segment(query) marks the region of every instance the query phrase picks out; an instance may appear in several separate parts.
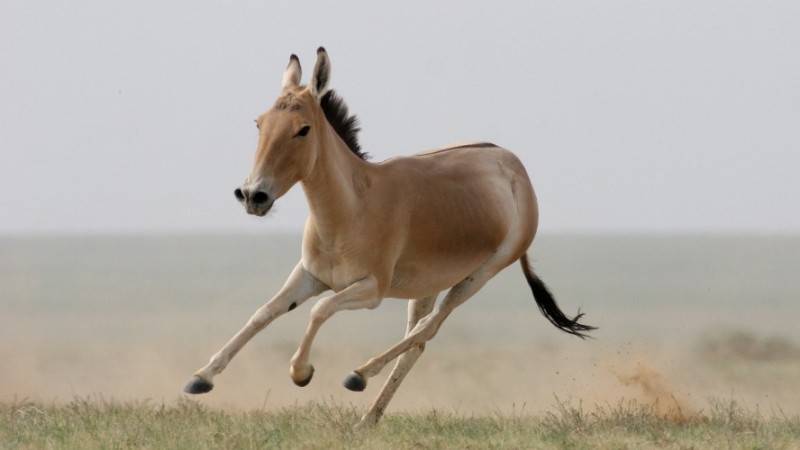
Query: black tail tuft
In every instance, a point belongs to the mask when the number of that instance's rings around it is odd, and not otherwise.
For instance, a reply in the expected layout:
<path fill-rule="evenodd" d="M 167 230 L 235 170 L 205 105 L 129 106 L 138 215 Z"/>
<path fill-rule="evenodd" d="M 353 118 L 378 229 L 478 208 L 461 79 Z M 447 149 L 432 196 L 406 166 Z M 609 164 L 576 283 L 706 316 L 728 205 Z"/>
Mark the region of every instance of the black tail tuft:
<path fill-rule="evenodd" d="M 579 310 L 577 315 L 572 319 L 565 316 L 558 306 L 554 298 L 547 288 L 544 283 L 531 269 L 526 254 L 520 260 L 523 272 L 531 288 L 534 297 L 543 315 L 555 326 L 565 332 L 583 338 L 589 337 L 586 333 L 597 328 L 577 322 L 583 315 Z"/>

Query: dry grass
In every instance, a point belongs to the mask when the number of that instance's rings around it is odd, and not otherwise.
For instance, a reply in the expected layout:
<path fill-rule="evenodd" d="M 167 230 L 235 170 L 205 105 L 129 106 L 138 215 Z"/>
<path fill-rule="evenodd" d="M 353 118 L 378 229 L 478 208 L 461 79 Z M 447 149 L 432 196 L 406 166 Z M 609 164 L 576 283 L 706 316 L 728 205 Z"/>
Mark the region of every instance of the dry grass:
<path fill-rule="evenodd" d="M 538 417 L 522 413 L 467 417 L 435 410 L 419 415 L 400 413 L 387 416 L 376 428 L 358 429 L 359 411 L 352 407 L 315 403 L 272 411 L 261 410 L 233 413 L 207 408 L 197 402 L 182 399 L 171 405 L 144 402 L 123 404 L 94 399 L 76 399 L 62 407 L 24 401 L 0 404 L 0 447 L 25 449 L 54 448 L 157 448 L 161 449 L 250 448 L 390 448 L 394 449 L 413 448 L 798 448 L 800 440 L 800 418 L 774 414 L 768 417 L 758 412 L 746 411 L 733 402 L 711 401 L 708 410 L 681 421 L 661 413 L 657 405 L 638 404 L 632 401 L 586 408 L 557 400 L 554 410 Z"/>

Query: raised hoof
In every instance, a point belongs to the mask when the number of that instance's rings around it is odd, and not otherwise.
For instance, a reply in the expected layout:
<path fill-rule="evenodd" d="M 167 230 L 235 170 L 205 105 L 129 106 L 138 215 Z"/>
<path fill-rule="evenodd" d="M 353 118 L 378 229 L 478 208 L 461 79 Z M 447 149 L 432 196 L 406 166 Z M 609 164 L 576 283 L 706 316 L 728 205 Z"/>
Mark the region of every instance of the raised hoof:
<path fill-rule="evenodd" d="M 352 391 L 361 392 L 366 388 L 366 382 L 362 376 L 356 372 L 351 372 L 345 379 L 343 382 L 344 387 Z"/>
<path fill-rule="evenodd" d="M 200 394 L 210 392 L 213 388 L 213 384 L 206 380 L 195 375 L 184 388 L 184 392 L 191 394 Z"/>
<path fill-rule="evenodd" d="M 312 366 L 311 365 L 309 374 L 307 378 L 302 380 L 297 380 L 293 379 L 293 381 L 296 385 L 300 387 L 304 387 L 308 385 L 312 379 L 313 377 L 314 371 L 314 367 Z"/>

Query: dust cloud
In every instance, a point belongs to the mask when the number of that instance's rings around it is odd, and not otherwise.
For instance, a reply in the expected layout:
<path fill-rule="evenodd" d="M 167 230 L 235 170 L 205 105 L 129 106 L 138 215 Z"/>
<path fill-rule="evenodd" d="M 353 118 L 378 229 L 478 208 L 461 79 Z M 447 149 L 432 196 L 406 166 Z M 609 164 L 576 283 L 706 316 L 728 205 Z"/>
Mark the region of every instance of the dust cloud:
<path fill-rule="evenodd" d="M 639 360 L 635 366 L 632 372 L 615 374 L 620 383 L 627 387 L 636 387 L 640 389 L 641 397 L 637 403 L 650 406 L 655 413 L 676 422 L 685 422 L 697 417 L 697 411 L 690 407 L 688 397 L 684 394 L 677 392 L 674 387 L 669 385 L 662 375 L 644 363 Z"/>

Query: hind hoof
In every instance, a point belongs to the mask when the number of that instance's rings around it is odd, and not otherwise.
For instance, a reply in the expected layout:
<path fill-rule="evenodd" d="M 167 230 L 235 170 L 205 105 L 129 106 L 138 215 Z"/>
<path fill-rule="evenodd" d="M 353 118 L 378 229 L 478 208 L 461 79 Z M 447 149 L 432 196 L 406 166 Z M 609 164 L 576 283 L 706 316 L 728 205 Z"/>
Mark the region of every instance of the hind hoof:
<path fill-rule="evenodd" d="M 195 375 L 184 388 L 184 392 L 191 394 L 200 394 L 210 392 L 213 388 L 213 384 L 206 380 Z"/>
<path fill-rule="evenodd" d="M 343 382 L 344 387 L 349 390 L 359 392 L 363 391 L 366 387 L 366 381 L 359 373 L 355 372 L 351 372 L 345 379 Z"/>
<path fill-rule="evenodd" d="M 308 385 L 312 379 L 313 377 L 314 371 L 314 367 L 310 365 L 310 370 L 308 375 L 306 378 L 302 379 L 293 379 L 294 384 L 295 384 L 300 387 L 304 387 Z"/>

